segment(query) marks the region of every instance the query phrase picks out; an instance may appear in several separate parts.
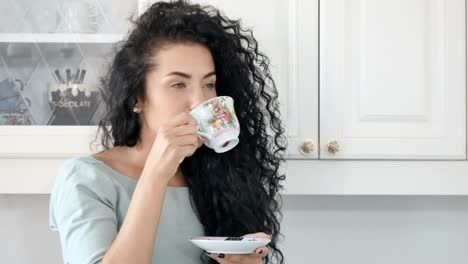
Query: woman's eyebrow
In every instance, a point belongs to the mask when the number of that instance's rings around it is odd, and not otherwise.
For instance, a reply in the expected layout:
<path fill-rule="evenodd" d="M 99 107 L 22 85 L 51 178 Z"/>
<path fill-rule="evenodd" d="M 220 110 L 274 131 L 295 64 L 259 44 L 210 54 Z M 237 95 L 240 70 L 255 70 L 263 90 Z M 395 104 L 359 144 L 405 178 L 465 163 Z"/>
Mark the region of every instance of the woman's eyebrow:
<path fill-rule="evenodd" d="M 192 77 L 191 75 L 183 72 L 175 71 L 173 72 L 172 72 L 166 75 L 167 76 L 174 75 L 183 77 L 189 79 Z M 203 77 L 203 79 L 207 78 L 213 75 L 217 75 L 216 74 L 213 70 L 212 72 L 210 72 Z"/>
<path fill-rule="evenodd" d="M 215 75 L 217 74 L 213 71 L 209 73 L 204 76 L 203 79 L 207 78 L 213 75 Z"/>

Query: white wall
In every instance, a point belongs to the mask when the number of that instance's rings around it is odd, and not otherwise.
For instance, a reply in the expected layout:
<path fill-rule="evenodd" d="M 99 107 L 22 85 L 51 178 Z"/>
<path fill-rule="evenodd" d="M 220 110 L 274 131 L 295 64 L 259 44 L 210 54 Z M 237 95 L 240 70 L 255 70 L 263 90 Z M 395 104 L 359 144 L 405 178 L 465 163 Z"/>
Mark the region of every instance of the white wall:
<path fill-rule="evenodd" d="M 0 197 L 0 263 L 5 264 L 35 263 L 40 264 L 46 264 L 62 263 L 58 236 L 49 230 L 48 219 L 48 207 L 49 195 L 8 195 L 2 194 Z"/>
<path fill-rule="evenodd" d="M 283 230 L 286 237 L 283 247 L 289 264 L 315 263 L 321 264 L 468 264 L 468 197 L 393 197 L 371 196 L 287 196 L 285 200 Z M 61 263 L 60 247 L 57 235 L 48 230 L 48 195 L 0 195 L 0 264 L 48 264 Z"/>
<path fill-rule="evenodd" d="M 284 232 L 287 237 L 285 247 L 289 263 L 345 264 L 468 264 L 468 197 L 393 197 L 371 196 L 297 196 L 286 198 L 285 203 Z"/>

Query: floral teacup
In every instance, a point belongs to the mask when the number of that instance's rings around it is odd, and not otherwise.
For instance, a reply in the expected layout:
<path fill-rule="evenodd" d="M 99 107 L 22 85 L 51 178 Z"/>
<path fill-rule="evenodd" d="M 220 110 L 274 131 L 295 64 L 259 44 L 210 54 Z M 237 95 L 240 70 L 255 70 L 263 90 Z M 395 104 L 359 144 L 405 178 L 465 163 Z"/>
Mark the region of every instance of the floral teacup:
<path fill-rule="evenodd" d="M 234 102 L 232 98 L 228 96 L 220 96 L 218 97 L 212 98 L 202 103 L 193 109 L 190 113 L 198 122 L 198 134 L 205 138 L 204 143 L 207 147 L 212 148 L 215 152 L 220 153 L 227 152 L 236 146 L 239 142 L 238 138 L 240 131 L 240 127 L 234 108 Z"/>

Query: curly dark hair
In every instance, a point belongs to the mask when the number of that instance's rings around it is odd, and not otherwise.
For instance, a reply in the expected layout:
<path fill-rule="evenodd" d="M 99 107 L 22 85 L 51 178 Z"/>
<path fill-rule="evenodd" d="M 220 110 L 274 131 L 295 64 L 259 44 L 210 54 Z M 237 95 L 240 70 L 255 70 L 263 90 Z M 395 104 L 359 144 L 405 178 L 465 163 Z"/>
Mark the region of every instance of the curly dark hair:
<path fill-rule="evenodd" d="M 216 88 L 218 96 L 225 95 L 233 98 L 237 116 L 241 127 L 238 146 L 225 153 L 219 154 L 203 146 L 181 163 L 180 168 L 187 181 L 192 202 L 192 206 L 204 228 L 205 236 L 240 236 L 248 233 L 263 232 L 271 235 L 270 254 L 264 259 L 264 263 L 284 263 L 284 255 L 278 247 L 280 228 L 282 200 L 280 194 L 285 176 L 279 173 L 280 164 L 284 159 L 287 144 L 280 118 L 278 94 L 269 69 L 269 58 L 259 51 L 257 42 L 251 30 L 241 28 L 241 20 L 229 20 L 220 10 L 208 5 L 191 4 L 185 1 L 157 2 L 133 22 L 134 26 L 128 37 L 119 47 L 107 75 L 103 78 L 101 95 L 106 107 L 105 117 L 100 121 L 98 132 L 102 129 L 102 144 L 106 150 L 113 146 L 124 146 L 133 147 L 138 143 L 141 128 L 138 115 L 131 110 L 139 98 L 144 98 L 145 75 L 154 68 L 152 58 L 155 49 L 165 44 L 192 43 L 203 45 L 209 49 L 214 60 L 217 79 Z M 204 263 L 216 263 L 203 254 L 201 258 Z"/>

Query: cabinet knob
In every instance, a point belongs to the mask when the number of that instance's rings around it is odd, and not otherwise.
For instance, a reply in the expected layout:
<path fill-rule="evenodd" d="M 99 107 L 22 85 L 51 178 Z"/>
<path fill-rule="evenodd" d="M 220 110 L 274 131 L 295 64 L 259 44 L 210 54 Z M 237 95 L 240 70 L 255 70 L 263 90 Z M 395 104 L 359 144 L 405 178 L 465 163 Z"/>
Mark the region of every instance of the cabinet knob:
<path fill-rule="evenodd" d="M 328 142 L 327 147 L 328 151 L 330 154 L 334 154 L 338 152 L 340 150 L 340 146 L 337 140 L 333 138 L 331 138 Z"/>
<path fill-rule="evenodd" d="M 305 155 L 309 154 L 314 151 L 314 144 L 312 140 L 308 139 L 307 140 L 303 140 L 305 141 L 300 145 L 300 152 Z"/>

